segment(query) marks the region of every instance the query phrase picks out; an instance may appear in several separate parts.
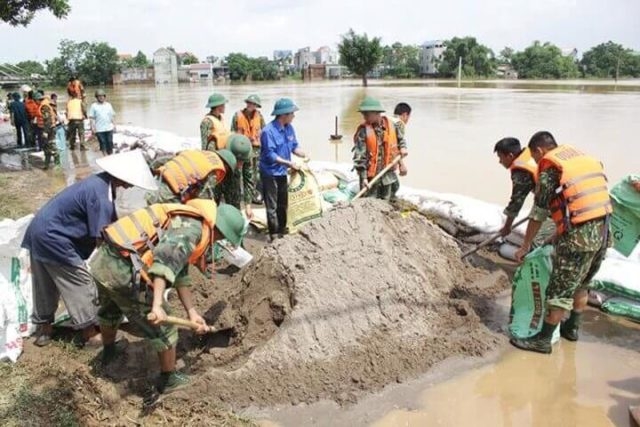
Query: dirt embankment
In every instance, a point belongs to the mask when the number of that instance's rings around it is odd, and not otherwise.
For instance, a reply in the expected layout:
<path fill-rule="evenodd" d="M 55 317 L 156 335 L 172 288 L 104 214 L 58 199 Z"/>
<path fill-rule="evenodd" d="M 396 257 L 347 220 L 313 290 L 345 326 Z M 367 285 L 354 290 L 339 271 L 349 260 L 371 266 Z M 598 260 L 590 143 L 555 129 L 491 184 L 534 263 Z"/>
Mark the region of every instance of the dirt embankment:
<path fill-rule="evenodd" d="M 426 371 L 432 365 L 450 356 L 479 356 L 505 339 L 485 326 L 486 302 L 509 285 L 504 272 L 477 269 L 461 261 L 457 242 L 418 213 L 402 213 L 377 200 L 363 200 L 351 206 L 337 209 L 292 235 L 260 250 L 261 243 L 251 248 L 257 259 L 244 271 L 230 276 L 228 268 L 212 283 L 201 278 L 194 281 L 195 304 L 221 332 L 200 338 L 182 331 L 178 351 L 186 371 L 193 375 L 193 385 L 167 399 L 144 421 L 197 425 L 206 424 L 208 419 L 242 424 L 246 422 L 218 409 L 237 409 L 251 405 L 266 406 L 275 404 L 309 402 L 324 398 L 346 403 L 393 382 L 402 382 Z M 21 363 L 42 365 L 46 355 L 57 354 L 65 364 L 56 363 L 55 378 L 69 378 L 78 388 L 66 401 L 78 406 L 74 411 L 97 425 L 107 420 L 125 424 L 138 419 L 144 387 L 157 373 L 155 357 L 146 345 L 132 335 L 125 362 L 107 372 L 85 366 L 92 358 L 68 356 L 63 347 L 50 350 L 26 349 L 41 356 L 25 355 Z"/>

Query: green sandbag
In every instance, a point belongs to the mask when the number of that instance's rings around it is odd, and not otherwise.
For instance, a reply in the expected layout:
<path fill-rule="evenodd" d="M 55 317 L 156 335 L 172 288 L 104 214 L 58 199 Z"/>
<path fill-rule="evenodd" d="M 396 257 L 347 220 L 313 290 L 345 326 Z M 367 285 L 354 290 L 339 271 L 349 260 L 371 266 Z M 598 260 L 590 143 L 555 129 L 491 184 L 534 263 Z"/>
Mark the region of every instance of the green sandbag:
<path fill-rule="evenodd" d="M 636 246 L 640 238 L 640 193 L 635 190 L 631 184 L 632 181 L 639 179 L 637 175 L 629 175 L 619 182 L 612 188 L 610 193 L 613 203 L 613 213 L 611 219 L 611 229 L 614 242 L 614 248 L 625 256 L 629 256 Z"/>
<path fill-rule="evenodd" d="M 553 246 L 547 245 L 531 251 L 525 258 L 523 264 L 515 271 L 512 290 L 512 301 L 510 313 L 509 332 L 514 338 L 527 338 L 533 336 L 541 330 L 544 321 L 546 291 L 551 275 Z M 553 341 L 558 340 L 558 330 L 555 331 Z"/>
<path fill-rule="evenodd" d="M 601 309 L 605 312 L 611 314 L 625 317 L 637 322 L 640 322 L 640 302 L 624 298 L 613 297 L 608 299 L 601 305 Z"/>
<path fill-rule="evenodd" d="M 335 189 L 327 191 L 322 193 L 323 199 L 327 202 L 333 204 L 341 202 L 348 202 L 350 199 L 349 195 L 343 191 L 339 189 Z"/>

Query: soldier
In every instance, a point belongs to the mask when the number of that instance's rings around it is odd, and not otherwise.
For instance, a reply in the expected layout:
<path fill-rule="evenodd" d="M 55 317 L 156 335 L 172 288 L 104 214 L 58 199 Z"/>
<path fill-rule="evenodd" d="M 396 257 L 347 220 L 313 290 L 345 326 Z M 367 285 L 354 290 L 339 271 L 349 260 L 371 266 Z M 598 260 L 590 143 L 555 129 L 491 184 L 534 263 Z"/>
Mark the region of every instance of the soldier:
<path fill-rule="evenodd" d="M 42 148 L 45 156 L 44 161 L 44 169 L 48 170 L 53 156 L 55 166 L 60 167 L 60 158 L 55 140 L 55 128 L 58 124 L 57 119 L 57 113 L 55 110 L 48 97 L 43 96 L 39 91 L 34 94 L 34 100 L 39 103 L 40 116 L 37 121 L 37 126 L 39 127 L 42 138 L 44 141 Z"/>
<path fill-rule="evenodd" d="M 188 268 L 190 264 L 206 270 L 205 261 L 214 241 L 225 238 L 235 245 L 239 244 L 240 234 L 244 227 L 244 219 L 237 209 L 229 205 L 216 206 L 212 200 L 193 199 L 185 205 L 175 204 L 156 204 L 137 211 L 105 228 L 103 234 L 105 242 L 89 263 L 91 272 L 96 281 L 100 296 L 100 307 L 98 315 L 102 331 L 104 346 L 101 359 L 105 367 L 117 359 L 125 348 L 115 342 L 116 333 L 124 315 L 139 327 L 158 354 L 161 374 L 156 386 L 159 393 L 168 393 L 188 384 L 188 377 L 176 371 L 176 346 L 178 335 L 176 327 L 166 323 L 169 306 L 162 301 L 165 288 L 174 287 L 190 320 L 203 326 L 196 333 L 205 333 L 205 322 L 194 306 L 189 286 Z M 151 312 L 153 320 L 147 320 Z"/>
<path fill-rule="evenodd" d="M 253 155 L 250 164 L 252 177 L 254 177 L 255 187 L 260 189 L 259 170 L 258 166 L 260 154 L 260 132 L 265 126 L 265 121 L 263 115 L 259 110 L 261 107 L 261 100 L 258 95 L 252 94 L 245 99 L 246 107 L 235 114 L 232 119 L 231 127 L 231 131 L 241 134 L 249 138 L 253 151 Z M 253 195 L 253 202 L 257 204 L 263 203 L 260 193 L 255 191 Z"/>
<path fill-rule="evenodd" d="M 228 101 L 223 95 L 215 93 L 210 96 L 205 107 L 210 109 L 209 113 L 204 117 L 200 124 L 201 144 L 202 150 L 209 150 L 213 151 L 226 148 L 230 133 L 224 121 L 223 113 L 225 112 L 225 106 Z"/>
<path fill-rule="evenodd" d="M 368 189 L 367 195 L 386 200 L 393 200 L 399 187 L 398 177 L 393 169 L 389 171 L 376 183 L 371 188 L 368 182 L 395 159 L 398 154 L 404 157 L 408 154 L 404 137 L 404 132 L 398 124 L 394 124 L 388 117 L 382 115 L 384 109 L 379 101 L 370 97 L 366 97 L 361 103 L 358 111 L 362 113 L 364 121 L 358 128 L 354 136 L 354 142 L 353 155 L 354 167 L 360 177 L 360 187 Z M 402 175 L 406 174 L 406 168 L 401 161 L 400 170 Z"/>
<path fill-rule="evenodd" d="M 246 215 L 250 220 L 253 216 L 251 204 L 256 192 L 254 170 L 252 166 L 252 148 L 250 140 L 246 136 L 238 134 L 232 134 L 228 141 L 229 147 L 235 155 L 237 161 L 237 165 L 221 184 L 215 188 L 216 201 L 220 202 L 222 199 L 226 203 L 240 209 L 243 202 Z"/>
<path fill-rule="evenodd" d="M 214 189 L 224 181 L 235 171 L 237 163 L 236 157 L 231 151 L 226 149 L 216 151 L 186 150 L 160 165 L 153 165 L 154 173 L 159 179 L 158 191 L 147 194 L 146 198 L 147 204 L 162 203 L 184 203 L 191 199 L 200 198 L 213 200 L 215 196 Z"/>
<path fill-rule="evenodd" d="M 588 296 L 586 287 L 598 270 L 605 255 L 609 240 L 609 217 L 613 209 L 607 187 L 607 182 L 601 162 L 568 145 L 558 146 L 550 132 L 542 131 L 533 135 L 528 145 L 532 155 L 538 166 L 538 185 L 535 197 L 535 205 L 530 218 L 523 244 L 516 254 L 516 259 L 521 260 L 530 249 L 535 236 L 550 211 L 557 228 L 553 269 L 546 295 L 546 314 L 542 330 L 534 336 L 526 339 L 512 339 L 511 343 L 522 350 L 551 354 L 551 337 L 557 325 L 561 323 L 566 312 L 570 311 L 570 317 L 560 325 L 561 336 L 570 341 L 577 341 L 581 315 L 587 304 Z"/>

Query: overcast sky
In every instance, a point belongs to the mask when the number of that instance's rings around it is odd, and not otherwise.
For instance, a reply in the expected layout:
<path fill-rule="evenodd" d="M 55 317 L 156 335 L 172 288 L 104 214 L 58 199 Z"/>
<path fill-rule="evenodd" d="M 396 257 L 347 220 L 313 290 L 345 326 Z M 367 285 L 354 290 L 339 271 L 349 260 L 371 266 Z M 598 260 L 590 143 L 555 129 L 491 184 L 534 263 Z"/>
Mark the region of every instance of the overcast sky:
<path fill-rule="evenodd" d="M 506 45 L 519 49 L 524 48 L 534 40 L 550 41 L 564 48 L 577 47 L 580 52 L 609 39 L 640 51 L 640 0 L 397 0 L 372 0 L 364 1 L 342 0 L 226 0 L 71 0 L 72 11 L 66 20 L 57 20 L 49 12 L 40 12 L 27 29 L 0 24 L 0 62 L 15 62 L 27 59 L 45 60 L 55 56 L 60 39 L 105 41 L 118 49 L 119 53 L 136 53 L 139 49 L 149 56 L 159 47 L 172 45 L 178 51 L 191 51 L 202 59 L 208 55 L 222 56 L 230 52 L 244 52 L 251 55 L 265 55 L 271 57 L 273 50 L 337 45 L 340 35 L 350 29 L 382 37 L 384 43 L 418 44 L 427 40 L 446 39 L 455 36 L 473 35 L 497 53 Z"/>

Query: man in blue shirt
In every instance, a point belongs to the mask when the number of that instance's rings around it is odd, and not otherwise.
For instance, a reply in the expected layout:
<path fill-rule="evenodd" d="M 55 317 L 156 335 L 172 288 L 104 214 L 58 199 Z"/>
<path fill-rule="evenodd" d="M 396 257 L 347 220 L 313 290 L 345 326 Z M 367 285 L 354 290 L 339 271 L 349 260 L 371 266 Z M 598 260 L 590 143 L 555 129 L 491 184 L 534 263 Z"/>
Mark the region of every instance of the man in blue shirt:
<path fill-rule="evenodd" d="M 140 151 L 132 151 L 103 158 L 97 160 L 98 165 L 106 171 L 89 177 L 67 188 L 58 194 L 38 211 L 26 231 L 21 247 L 30 251 L 34 303 L 32 320 L 38 327 L 35 345 L 42 346 L 49 344 L 52 331 L 52 326 L 60 295 L 64 302 L 74 329 L 83 331 L 83 339 L 93 344 L 100 344 L 100 336 L 96 329 L 98 308 L 96 287 L 85 263 L 97 245 L 103 228 L 116 220 L 115 201 L 116 188 L 136 186 L 149 190 L 156 190 L 156 184 Z"/>
<path fill-rule="evenodd" d="M 300 157 L 307 157 L 300 148 L 293 128 L 291 124 L 299 108 L 289 98 L 283 98 L 276 101 L 272 115 L 276 118 L 262 130 L 261 137 L 260 172 L 262 180 L 262 188 L 267 214 L 268 229 L 271 241 L 277 237 L 281 237 L 286 233 L 288 198 L 288 188 L 287 175 L 289 167 L 297 171 L 300 167 L 290 160 L 292 153 Z"/>
<path fill-rule="evenodd" d="M 26 145 L 28 136 L 27 132 L 28 120 L 25 106 L 23 102 L 21 102 L 19 93 L 15 92 L 11 95 L 13 100 L 9 105 L 9 110 L 12 124 L 15 126 L 17 134 L 17 147 L 23 147 L 23 136 Z"/>

